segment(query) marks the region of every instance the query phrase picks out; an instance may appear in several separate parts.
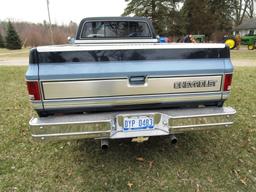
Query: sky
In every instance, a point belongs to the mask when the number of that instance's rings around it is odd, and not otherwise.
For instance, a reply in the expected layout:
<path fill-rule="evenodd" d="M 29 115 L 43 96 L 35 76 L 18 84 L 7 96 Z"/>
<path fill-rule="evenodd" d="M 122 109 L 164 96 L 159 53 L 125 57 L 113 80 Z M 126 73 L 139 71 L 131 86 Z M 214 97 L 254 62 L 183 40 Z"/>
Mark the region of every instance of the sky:
<path fill-rule="evenodd" d="M 103 16 L 120 16 L 123 12 L 125 8 L 127 3 L 123 0 L 49 0 L 50 4 L 49 3 L 50 9 L 51 19 L 53 24 L 67 24 L 71 21 L 79 23 L 81 19 L 86 17 Z M 6 20 L 19 21 L 25 21 L 37 23 L 43 23 L 44 20 L 48 21 L 47 0 L 1 0 L 0 13 L 0 21 Z"/>

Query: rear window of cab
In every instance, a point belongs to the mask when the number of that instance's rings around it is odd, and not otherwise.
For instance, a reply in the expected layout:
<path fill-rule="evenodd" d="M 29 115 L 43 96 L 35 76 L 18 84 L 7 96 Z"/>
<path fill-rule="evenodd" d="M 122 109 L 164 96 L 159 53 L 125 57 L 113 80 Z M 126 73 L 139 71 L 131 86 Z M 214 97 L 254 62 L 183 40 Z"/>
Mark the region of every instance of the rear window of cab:
<path fill-rule="evenodd" d="M 86 22 L 83 26 L 81 37 L 82 39 L 95 38 L 135 38 L 133 37 L 141 38 L 152 37 L 148 24 L 146 22 L 128 21 L 96 21 L 94 22 Z"/>

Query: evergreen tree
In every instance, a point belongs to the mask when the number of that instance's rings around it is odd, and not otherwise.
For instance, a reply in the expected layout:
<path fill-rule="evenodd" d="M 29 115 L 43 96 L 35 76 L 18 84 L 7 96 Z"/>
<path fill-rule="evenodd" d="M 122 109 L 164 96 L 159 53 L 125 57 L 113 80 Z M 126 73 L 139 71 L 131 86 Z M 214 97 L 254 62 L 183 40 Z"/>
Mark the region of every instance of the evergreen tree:
<path fill-rule="evenodd" d="M 7 30 L 6 41 L 5 39 L 6 43 L 6 48 L 11 49 L 21 49 L 22 45 L 21 46 L 21 41 L 18 35 L 10 21 L 9 21 L 7 25 Z"/>
<path fill-rule="evenodd" d="M 181 11 L 183 16 L 185 20 L 185 26 L 187 33 L 198 34 L 204 34 L 208 36 L 210 36 L 213 32 L 218 31 L 227 31 L 231 29 L 232 28 L 232 24 L 230 15 L 231 13 L 230 4 L 231 0 L 224 1 L 220 0 L 186 0 L 183 6 Z"/>
<path fill-rule="evenodd" d="M 3 37 L 0 32 L 0 48 L 5 48 L 5 45 Z"/>

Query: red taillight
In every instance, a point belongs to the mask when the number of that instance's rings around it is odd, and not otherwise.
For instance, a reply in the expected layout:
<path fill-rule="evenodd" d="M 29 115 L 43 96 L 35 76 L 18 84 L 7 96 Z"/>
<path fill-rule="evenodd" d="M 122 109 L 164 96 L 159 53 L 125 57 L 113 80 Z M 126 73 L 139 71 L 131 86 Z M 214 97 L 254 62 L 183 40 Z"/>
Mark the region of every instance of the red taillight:
<path fill-rule="evenodd" d="M 231 89 L 232 75 L 233 74 L 225 74 L 224 79 L 224 85 L 223 90 L 226 91 L 230 91 Z"/>
<path fill-rule="evenodd" d="M 29 95 L 32 100 L 41 100 L 40 92 L 39 90 L 39 86 L 37 81 L 27 81 L 27 86 Z"/>

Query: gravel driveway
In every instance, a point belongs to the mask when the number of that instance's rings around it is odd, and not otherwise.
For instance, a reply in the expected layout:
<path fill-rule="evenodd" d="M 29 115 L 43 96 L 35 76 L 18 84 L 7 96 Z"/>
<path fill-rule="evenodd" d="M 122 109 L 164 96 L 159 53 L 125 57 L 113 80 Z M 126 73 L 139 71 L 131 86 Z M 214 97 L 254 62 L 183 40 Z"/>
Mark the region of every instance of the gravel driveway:
<path fill-rule="evenodd" d="M 239 66 L 252 67 L 256 67 L 256 60 L 248 59 L 232 59 L 232 62 L 234 66 Z"/>
<path fill-rule="evenodd" d="M 28 63 L 28 58 L 22 57 L 20 58 L 14 58 L 8 59 L 4 58 L 0 58 L 0 66 L 20 66 L 27 65 Z"/>

